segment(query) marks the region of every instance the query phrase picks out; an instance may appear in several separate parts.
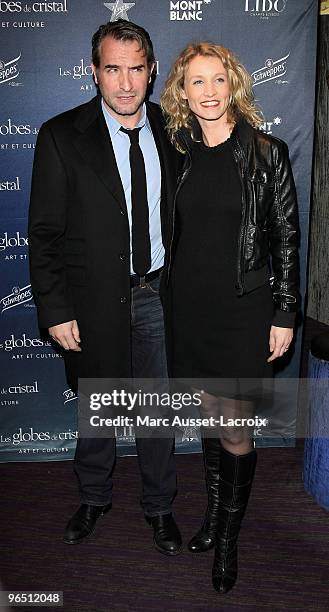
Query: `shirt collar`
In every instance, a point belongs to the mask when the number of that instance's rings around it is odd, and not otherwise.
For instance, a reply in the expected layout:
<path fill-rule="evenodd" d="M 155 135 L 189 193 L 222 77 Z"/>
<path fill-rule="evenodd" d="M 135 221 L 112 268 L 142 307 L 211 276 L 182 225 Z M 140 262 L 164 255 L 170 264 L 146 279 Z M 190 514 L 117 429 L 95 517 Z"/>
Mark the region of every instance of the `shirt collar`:
<path fill-rule="evenodd" d="M 124 127 L 119 121 L 112 116 L 105 106 L 104 102 L 102 97 L 101 105 L 103 113 L 106 121 L 111 139 L 119 132 L 121 127 Z M 150 132 L 151 130 L 149 122 L 146 111 L 146 106 L 143 102 L 142 109 L 142 114 L 140 119 L 136 126 L 142 128 L 145 126 Z"/>

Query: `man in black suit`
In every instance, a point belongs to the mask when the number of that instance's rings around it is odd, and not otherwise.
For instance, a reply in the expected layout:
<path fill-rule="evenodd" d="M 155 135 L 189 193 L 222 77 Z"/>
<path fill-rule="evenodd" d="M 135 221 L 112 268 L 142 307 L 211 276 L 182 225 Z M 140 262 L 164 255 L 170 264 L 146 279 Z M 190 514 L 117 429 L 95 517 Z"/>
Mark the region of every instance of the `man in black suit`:
<path fill-rule="evenodd" d="M 139 26 L 124 20 L 102 25 L 92 38 L 93 76 L 101 94 L 89 102 L 53 118 L 42 125 L 37 142 L 33 172 L 29 226 L 31 280 L 40 324 L 65 351 L 64 355 L 68 382 L 76 390 L 79 378 L 120 377 L 166 378 L 163 314 L 159 294 L 160 278 L 172 223 L 172 203 L 175 184 L 177 157 L 166 136 L 160 107 L 145 100 L 155 65 L 152 43 L 147 32 Z M 149 437 L 135 440 L 143 484 L 142 505 L 147 521 L 153 526 L 155 547 L 164 554 L 178 554 L 181 549 L 181 537 L 171 512 L 171 506 L 176 490 L 173 438 L 153 439 Z M 92 532 L 98 518 L 110 509 L 112 496 L 112 475 L 115 459 L 115 439 L 78 439 L 74 465 L 79 483 L 82 504 L 66 526 L 64 541 L 72 544 L 80 542 Z"/>

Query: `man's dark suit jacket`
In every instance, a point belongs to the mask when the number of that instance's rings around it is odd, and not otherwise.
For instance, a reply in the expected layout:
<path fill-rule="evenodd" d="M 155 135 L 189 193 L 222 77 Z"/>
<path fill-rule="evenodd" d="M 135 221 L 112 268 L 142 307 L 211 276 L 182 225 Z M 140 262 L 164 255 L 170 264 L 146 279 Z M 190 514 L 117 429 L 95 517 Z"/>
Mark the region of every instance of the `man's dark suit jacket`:
<path fill-rule="evenodd" d="M 45 328 L 76 319 L 80 330 L 82 353 L 69 351 L 64 354 L 69 385 L 76 390 L 78 377 L 131 377 L 130 300 L 130 249 L 128 220 L 125 198 L 110 138 L 101 107 L 101 97 L 97 96 L 89 102 L 53 118 L 42 125 L 37 141 L 33 171 L 29 224 L 30 264 L 31 282 L 37 308 L 40 327 Z M 161 218 L 164 246 L 168 246 L 172 224 L 172 204 L 175 187 L 178 158 L 165 133 L 163 117 L 158 105 L 147 102 L 147 113 L 159 155 L 162 175 Z"/>

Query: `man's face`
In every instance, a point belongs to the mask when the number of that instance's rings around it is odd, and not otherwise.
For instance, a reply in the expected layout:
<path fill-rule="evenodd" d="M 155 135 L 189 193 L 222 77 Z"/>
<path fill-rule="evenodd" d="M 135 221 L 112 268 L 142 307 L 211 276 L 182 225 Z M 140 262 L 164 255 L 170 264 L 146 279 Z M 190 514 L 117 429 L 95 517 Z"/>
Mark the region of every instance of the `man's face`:
<path fill-rule="evenodd" d="M 107 108 L 112 115 L 122 123 L 130 127 L 137 124 L 141 113 L 141 107 L 144 101 L 153 66 L 149 69 L 144 51 L 139 46 L 138 41 L 125 41 L 115 40 L 110 36 L 106 36 L 100 46 L 100 64 L 99 69 L 92 65 L 95 81 L 98 85 Z"/>

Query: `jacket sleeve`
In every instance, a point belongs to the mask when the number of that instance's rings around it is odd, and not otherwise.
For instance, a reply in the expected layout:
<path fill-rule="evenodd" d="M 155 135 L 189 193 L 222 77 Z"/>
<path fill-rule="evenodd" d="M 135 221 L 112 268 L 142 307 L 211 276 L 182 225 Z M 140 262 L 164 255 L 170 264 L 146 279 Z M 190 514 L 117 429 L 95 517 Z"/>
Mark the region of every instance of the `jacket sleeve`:
<path fill-rule="evenodd" d="M 39 326 L 45 328 L 75 319 L 74 312 L 70 298 L 66 278 L 64 251 L 67 211 L 68 189 L 65 169 L 48 123 L 42 125 L 37 140 L 33 168 L 28 230 L 29 242 L 30 273 L 31 283 L 38 314 Z"/>
<path fill-rule="evenodd" d="M 298 251 L 300 234 L 296 192 L 287 145 L 280 140 L 274 151 L 275 158 L 275 199 L 269 214 L 268 224 L 272 269 L 274 277 L 272 289 L 275 306 L 275 312 L 272 324 L 279 327 L 294 327 L 296 313 L 300 306 L 299 281 L 299 264 Z"/>

